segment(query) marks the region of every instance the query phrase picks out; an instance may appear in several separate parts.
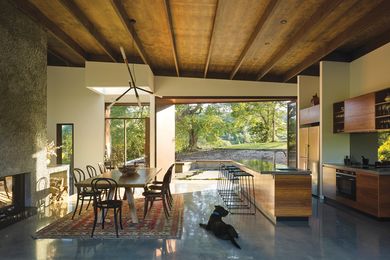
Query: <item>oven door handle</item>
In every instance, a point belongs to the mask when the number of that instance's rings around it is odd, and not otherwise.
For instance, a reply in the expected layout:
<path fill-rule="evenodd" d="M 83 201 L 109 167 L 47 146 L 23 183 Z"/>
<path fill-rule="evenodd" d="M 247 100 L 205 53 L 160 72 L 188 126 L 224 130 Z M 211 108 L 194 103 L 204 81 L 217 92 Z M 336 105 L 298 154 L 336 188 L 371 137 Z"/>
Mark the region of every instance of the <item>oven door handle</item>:
<path fill-rule="evenodd" d="M 345 177 L 343 176 L 347 177 L 354 178 L 355 180 L 356 176 L 350 174 L 346 174 L 337 172 L 336 175 L 336 177 Z"/>

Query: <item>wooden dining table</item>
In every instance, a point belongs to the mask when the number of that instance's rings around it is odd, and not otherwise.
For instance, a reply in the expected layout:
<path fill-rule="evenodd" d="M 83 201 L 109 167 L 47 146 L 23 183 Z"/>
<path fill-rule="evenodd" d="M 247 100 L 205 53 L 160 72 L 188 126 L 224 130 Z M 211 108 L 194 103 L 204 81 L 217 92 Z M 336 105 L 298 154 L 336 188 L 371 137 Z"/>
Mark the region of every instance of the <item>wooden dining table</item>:
<path fill-rule="evenodd" d="M 91 180 L 98 178 L 110 178 L 116 181 L 119 187 L 124 187 L 127 198 L 131 220 L 134 223 L 138 223 L 138 217 L 137 217 L 133 191 L 134 188 L 143 188 L 154 179 L 157 174 L 161 171 L 161 168 L 152 168 L 140 167 L 135 171 L 137 172 L 130 175 L 123 175 L 120 171 L 116 169 L 108 171 L 95 177 L 89 178 L 76 184 L 77 189 L 84 187 L 92 188 Z"/>

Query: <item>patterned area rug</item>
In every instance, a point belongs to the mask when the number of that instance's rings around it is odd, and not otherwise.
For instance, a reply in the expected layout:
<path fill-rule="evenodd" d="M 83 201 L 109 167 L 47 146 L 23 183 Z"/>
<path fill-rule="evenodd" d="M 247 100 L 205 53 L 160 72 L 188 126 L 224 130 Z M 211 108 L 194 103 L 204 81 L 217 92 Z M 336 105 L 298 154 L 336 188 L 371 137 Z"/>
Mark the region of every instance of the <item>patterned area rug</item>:
<path fill-rule="evenodd" d="M 168 219 L 165 217 L 161 201 L 156 201 L 151 209 L 148 213 L 145 219 L 143 219 L 143 199 L 136 199 L 137 216 L 139 220 L 138 224 L 129 223 L 129 208 L 126 200 L 124 202 L 122 216 L 123 230 L 119 229 L 119 239 L 177 239 L 181 238 L 183 226 L 183 195 L 174 195 L 173 207 Z M 71 219 L 73 212 L 41 229 L 35 234 L 34 238 L 39 239 L 67 239 L 71 238 L 86 239 L 116 239 L 115 228 L 112 209 L 105 219 L 110 219 L 110 223 L 105 223 L 104 229 L 101 228 L 101 224 L 97 223 L 93 238 L 90 237 L 93 225 L 94 216 L 91 207 L 87 211 L 83 210 L 80 216 L 76 214 L 74 220 Z"/>

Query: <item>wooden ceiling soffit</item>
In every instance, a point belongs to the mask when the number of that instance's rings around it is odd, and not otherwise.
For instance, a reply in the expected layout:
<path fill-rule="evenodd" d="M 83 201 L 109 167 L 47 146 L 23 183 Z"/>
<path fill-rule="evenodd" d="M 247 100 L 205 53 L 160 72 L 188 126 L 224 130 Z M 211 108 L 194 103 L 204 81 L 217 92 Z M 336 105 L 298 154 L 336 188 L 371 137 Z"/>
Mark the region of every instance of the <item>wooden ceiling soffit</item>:
<path fill-rule="evenodd" d="M 367 43 L 360 47 L 356 49 L 350 54 L 351 60 L 351 61 L 357 59 L 370 52 L 390 42 L 390 29 L 381 33 L 376 37 Z"/>
<path fill-rule="evenodd" d="M 35 6 L 26 0 L 16 0 L 14 1 L 20 10 L 21 10 L 44 27 L 51 33 L 59 40 L 66 45 L 85 61 L 87 57 L 86 52 L 82 48 L 82 47 L 63 31 L 53 22 L 49 19 Z M 53 54 L 58 58 L 60 58 L 57 55 Z"/>
<path fill-rule="evenodd" d="M 147 55 L 145 50 L 136 32 L 135 31 L 134 25 L 136 21 L 132 19 L 129 19 L 125 9 L 121 0 L 111 0 L 112 5 L 114 9 L 121 21 L 127 31 L 134 42 L 135 46 L 137 49 L 140 56 L 144 63 L 149 65 L 150 68 L 151 64 L 151 63 L 148 55 Z"/>
<path fill-rule="evenodd" d="M 69 61 L 60 54 L 59 54 L 55 51 L 48 48 L 47 50 L 48 52 L 49 53 L 59 60 L 63 62 L 66 66 L 74 66 L 74 64 L 73 63 Z"/>
<path fill-rule="evenodd" d="M 179 77 L 180 75 L 179 67 L 178 63 L 177 52 L 176 43 L 173 30 L 172 21 L 172 13 L 171 15 L 169 0 L 164 0 L 164 7 L 167 18 L 168 26 L 169 33 L 171 42 L 172 50 L 176 71 L 177 76 Z"/>
<path fill-rule="evenodd" d="M 94 38 L 104 51 L 110 58 L 113 62 L 118 62 L 118 55 L 114 54 L 117 53 L 113 51 L 108 42 L 105 38 L 96 28 L 93 24 L 77 5 L 72 1 L 68 0 L 59 0 L 59 1 L 82 25 Z"/>
<path fill-rule="evenodd" d="M 260 73 L 257 75 L 256 80 L 261 80 L 275 65 L 280 59 L 284 57 L 289 50 L 293 48 L 295 43 L 302 41 L 302 40 L 310 29 L 313 28 L 322 21 L 329 15 L 330 15 L 335 8 L 343 1 L 341 0 L 337 0 L 333 1 L 324 1 L 323 3 L 317 10 L 300 28 L 292 37 L 287 37 L 282 46 L 273 54 L 269 60 L 262 69 Z"/>
<path fill-rule="evenodd" d="M 232 80 L 238 71 L 242 64 L 248 52 L 248 51 L 256 39 L 260 32 L 263 28 L 263 26 L 267 20 L 271 15 L 276 8 L 275 8 L 280 0 L 270 0 L 263 14 L 260 18 L 253 32 L 252 33 L 241 54 L 229 77 Z"/>
<path fill-rule="evenodd" d="M 217 25 L 215 24 L 217 24 L 219 4 L 220 4 L 218 0 L 216 0 L 216 5 L 213 19 L 213 23 L 212 28 L 211 35 L 210 37 L 208 50 L 204 73 L 203 77 L 206 78 L 210 62 L 211 56 L 212 51 L 215 38 L 215 29 Z"/>
<path fill-rule="evenodd" d="M 286 82 L 290 79 L 298 74 L 303 70 L 308 67 L 312 64 L 319 61 L 322 58 L 342 45 L 358 31 L 365 26 L 366 26 L 367 22 L 374 20 L 378 17 L 388 15 L 390 8 L 390 1 L 385 0 L 382 2 L 350 26 L 345 29 L 344 31 L 337 35 L 334 39 L 329 42 L 322 48 L 307 57 L 299 64 L 286 73 L 283 81 Z"/>

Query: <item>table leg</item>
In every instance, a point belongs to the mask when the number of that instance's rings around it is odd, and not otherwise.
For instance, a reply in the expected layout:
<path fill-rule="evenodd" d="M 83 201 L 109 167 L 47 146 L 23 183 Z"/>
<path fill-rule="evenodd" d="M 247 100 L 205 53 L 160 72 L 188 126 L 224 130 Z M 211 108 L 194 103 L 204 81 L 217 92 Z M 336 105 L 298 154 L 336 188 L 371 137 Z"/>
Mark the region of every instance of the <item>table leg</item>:
<path fill-rule="evenodd" d="M 138 223 L 138 219 L 136 210 L 134 198 L 133 193 L 131 188 L 125 188 L 125 190 L 129 207 L 130 211 L 130 216 L 133 224 L 134 223 Z"/>

